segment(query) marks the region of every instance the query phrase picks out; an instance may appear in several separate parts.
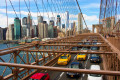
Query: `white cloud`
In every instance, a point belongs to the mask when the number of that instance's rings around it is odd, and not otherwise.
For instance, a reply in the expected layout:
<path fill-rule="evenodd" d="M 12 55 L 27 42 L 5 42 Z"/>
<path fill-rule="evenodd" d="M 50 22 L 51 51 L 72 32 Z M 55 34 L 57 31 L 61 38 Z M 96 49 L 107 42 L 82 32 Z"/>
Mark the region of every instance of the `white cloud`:
<path fill-rule="evenodd" d="M 98 3 L 90 3 L 92 4 L 82 5 L 81 8 L 100 8 L 100 4 Z"/>
<path fill-rule="evenodd" d="M 7 27 L 7 17 L 5 15 L 1 14 L 0 15 L 0 19 L 1 17 L 0 22 L 0 26 L 3 27 Z M 8 18 L 8 25 L 11 24 L 13 24 L 14 20 L 14 18 Z"/>
<path fill-rule="evenodd" d="M 84 18 L 85 18 L 86 22 L 89 26 L 88 26 L 91 30 L 92 24 L 93 23 L 94 24 L 98 23 L 99 20 L 97 16 L 95 15 L 87 16 L 89 15 L 83 14 Z M 2 14 L 0 14 L 0 19 L 1 17 L 0 22 L 0 26 L 4 27 L 8 26 L 6 25 L 7 21 L 6 16 L 4 15 L 2 15 L 6 13 L 6 10 L 4 9 L 0 9 L 0 11 Z M 48 13 L 49 13 L 49 17 L 53 17 L 54 14 L 54 18 L 55 17 L 59 14 L 57 13 L 53 13 L 53 16 L 52 13 L 53 12 L 44 12 L 44 21 L 45 19 L 48 23 L 49 19 L 48 21 Z M 69 21 L 70 23 L 74 21 L 77 23 L 77 19 L 78 15 L 71 14 L 69 15 L 70 19 L 73 19 Z M 35 24 L 37 24 L 37 12 L 31 12 L 32 16 L 34 20 Z M 59 13 L 61 17 L 63 19 L 61 20 L 63 24 L 64 22 L 65 24 L 65 15 L 66 17 L 65 13 Z M 25 11 L 21 11 L 22 16 L 27 16 L 28 14 L 29 13 Z M 14 18 L 9 18 L 9 22 L 8 20 L 9 24 L 10 24 L 14 22 Z M 14 11 L 8 11 L 8 14 L 15 14 Z M 43 16 L 43 12 L 41 12 L 41 16 Z M 15 12 L 18 14 L 19 14 L 19 12 Z"/>
<path fill-rule="evenodd" d="M 97 16 L 95 15 L 89 16 L 85 14 L 83 14 L 84 17 L 86 21 L 93 22 L 98 22 L 99 20 Z"/>

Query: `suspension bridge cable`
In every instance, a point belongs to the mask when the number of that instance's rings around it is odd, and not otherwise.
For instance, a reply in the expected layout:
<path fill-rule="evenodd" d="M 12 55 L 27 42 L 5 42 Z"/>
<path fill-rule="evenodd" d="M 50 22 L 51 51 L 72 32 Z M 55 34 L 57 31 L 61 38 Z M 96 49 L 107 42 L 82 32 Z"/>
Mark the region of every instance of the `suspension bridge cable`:
<path fill-rule="evenodd" d="M 52 8 L 51 8 L 48 0 L 47 0 L 48 4 L 49 8 L 50 7 L 53 17 L 55 17 L 53 13 Z"/>
<path fill-rule="evenodd" d="M 87 29 L 88 29 L 87 25 L 83 16 L 81 9 L 77 0 L 76 0 L 78 7 L 82 16 L 82 17 Z"/>
<path fill-rule="evenodd" d="M 30 15 L 32 17 L 31 13 L 29 9 L 31 8 L 28 8 L 28 6 L 26 2 L 26 0 L 24 0 L 24 2 Z M 34 25 L 35 25 L 35 21 L 33 20 Z M 34 18 L 32 18 L 32 19 L 33 19 Z"/>
<path fill-rule="evenodd" d="M 41 14 L 39 8 L 37 4 L 37 2 L 38 1 L 34 0 L 36 7 L 39 12 L 40 16 L 41 16 Z"/>
<path fill-rule="evenodd" d="M 11 1 L 12 0 L 9 0 L 10 3 L 13 9 L 16 16 L 17 17 L 18 17 L 13 5 Z"/>
<path fill-rule="evenodd" d="M 47 11 L 48 11 L 45 6 L 43 0 L 42 1 L 42 3 L 47 13 L 48 17 L 49 21 L 50 20 L 49 15 Z"/>
<path fill-rule="evenodd" d="M 19 1 L 19 8 L 20 18 L 21 20 L 21 11 L 20 6 L 21 8 L 20 4 L 21 6 L 20 1 L 20 0 Z"/>

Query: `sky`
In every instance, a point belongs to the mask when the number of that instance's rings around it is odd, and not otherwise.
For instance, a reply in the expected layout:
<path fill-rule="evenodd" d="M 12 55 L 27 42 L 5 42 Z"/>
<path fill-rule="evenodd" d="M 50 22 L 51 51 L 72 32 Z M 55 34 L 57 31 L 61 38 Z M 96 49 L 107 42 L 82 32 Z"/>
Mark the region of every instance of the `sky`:
<path fill-rule="evenodd" d="M 48 21 L 48 23 L 51 17 L 55 17 L 55 19 L 58 14 L 61 16 L 62 22 L 63 23 L 65 23 L 65 15 L 66 17 L 65 12 L 68 11 L 69 11 L 70 23 L 74 21 L 78 22 L 77 21 L 78 13 L 80 12 L 77 5 L 76 0 L 20 0 L 20 13 L 19 10 L 19 0 L 10 0 L 6 0 L 7 2 L 8 21 L 8 24 L 10 24 L 14 23 L 14 18 L 17 17 L 21 18 L 25 17 L 27 17 L 27 16 L 29 12 L 29 10 L 31 14 L 33 19 L 33 23 L 36 24 L 37 24 L 37 16 L 44 16 L 44 20 Z M 100 0 L 78 0 L 78 2 L 82 11 L 84 17 L 87 25 L 90 30 L 92 29 L 92 24 L 98 24 L 99 22 L 100 3 Z M 0 27 L 4 27 L 3 28 L 7 26 L 6 8 L 6 5 L 5 0 L 1 0 L 0 1 Z M 13 9 L 11 5 L 12 2 L 12 4 L 14 8 L 14 10 Z M 11 3 L 9 2 L 11 1 Z M 26 5 L 27 3 L 27 7 Z M 16 12 L 16 14 L 14 13 Z M 21 14 L 21 17 L 20 16 Z M 85 29 L 85 26 L 84 27 Z M 15 12 L 14 11 L 15 10 Z"/>

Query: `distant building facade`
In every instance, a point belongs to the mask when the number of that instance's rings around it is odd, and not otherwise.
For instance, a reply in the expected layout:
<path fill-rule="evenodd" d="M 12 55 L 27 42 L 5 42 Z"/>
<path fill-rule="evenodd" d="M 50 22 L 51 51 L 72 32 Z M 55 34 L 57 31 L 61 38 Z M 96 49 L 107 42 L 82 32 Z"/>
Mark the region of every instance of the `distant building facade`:
<path fill-rule="evenodd" d="M 22 25 L 22 38 L 27 37 L 27 25 Z"/>
<path fill-rule="evenodd" d="M 59 26 L 60 30 L 61 28 L 61 19 L 60 15 L 57 15 L 57 20 L 56 25 Z"/>
<path fill-rule="evenodd" d="M 49 37 L 48 36 L 48 25 L 46 21 L 43 21 L 43 23 L 38 23 L 38 37 L 41 39 Z"/>
<path fill-rule="evenodd" d="M 69 12 L 67 10 L 65 13 L 66 17 L 65 18 L 66 21 L 65 26 L 65 33 L 69 27 Z"/>
<path fill-rule="evenodd" d="M 24 17 L 22 20 L 22 25 L 27 25 L 27 17 Z"/>
<path fill-rule="evenodd" d="M 14 21 L 14 39 L 17 40 L 21 38 L 21 27 L 19 18 L 15 18 Z"/>
<path fill-rule="evenodd" d="M 0 26 L 0 40 L 3 40 L 3 30 Z"/>
<path fill-rule="evenodd" d="M 6 40 L 6 36 L 7 28 L 3 28 L 3 40 Z"/>
<path fill-rule="evenodd" d="M 43 17 L 42 16 L 38 16 L 38 23 L 43 23 Z"/>
<path fill-rule="evenodd" d="M 83 32 L 83 24 L 82 17 L 82 13 L 79 13 L 78 16 L 78 26 L 77 31 L 79 34 Z"/>
<path fill-rule="evenodd" d="M 58 37 L 58 35 L 57 26 L 54 26 L 53 29 L 54 38 Z"/>
<path fill-rule="evenodd" d="M 6 36 L 6 40 L 14 40 L 14 24 L 10 24 L 7 29 Z"/>

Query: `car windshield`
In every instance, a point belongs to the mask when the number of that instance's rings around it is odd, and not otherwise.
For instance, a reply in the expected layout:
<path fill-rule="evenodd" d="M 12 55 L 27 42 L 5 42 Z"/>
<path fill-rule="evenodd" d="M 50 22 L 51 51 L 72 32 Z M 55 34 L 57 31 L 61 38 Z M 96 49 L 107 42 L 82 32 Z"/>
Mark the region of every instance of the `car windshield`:
<path fill-rule="evenodd" d="M 82 48 L 82 50 L 88 50 L 88 48 Z"/>
<path fill-rule="evenodd" d="M 72 50 L 77 50 L 77 47 L 73 47 Z"/>
<path fill-rule="evenodd" d="M 90 74 L 90 76 L 99 77 L 101 77 L 101 75 L 97 74 Z"/>
<path fill-rule="evenodd" d="M 78 69 L 79 67 L 79 65 L 77 64 L 73 64 L 68 67 L 70 68 L 74 68 Z"/>
<path fill-rule="evenodd" d="M 86 55 L 84 54 L 78 53 L 80 54 L 77 55 Z"/>
<path fill-rule="evenodd" d="M 91 57 L 100 57 L 98 55 L 94 54 L 92 54 Z"/>
<path fill-rule="evenodd" d="M 31 80 L 40 80 L 38 79 L 28 79 Z"/>
<path fill-rule="evenodd" d="M 80 45 L 82 45 L 82 43 L 77 43 Z"/>
<path fill-rule="evenodd" d="M 91 50 L 97 50 L 97 47 L 92 47 Z"/>
<path fill-rule="evenodd" d="M 98 43 L 94 42 L 93 45 L 94 43 L 94 45 Z"/>
<path fill-rule="evenodd" d="M 85 43 L 85 45 L 89 45 L 89 43 Z"/>
<path fill-rule="evenodd" d="M 59 58 L 63 59 L 67 59 L 67 56 L 62 56 Z"/>

